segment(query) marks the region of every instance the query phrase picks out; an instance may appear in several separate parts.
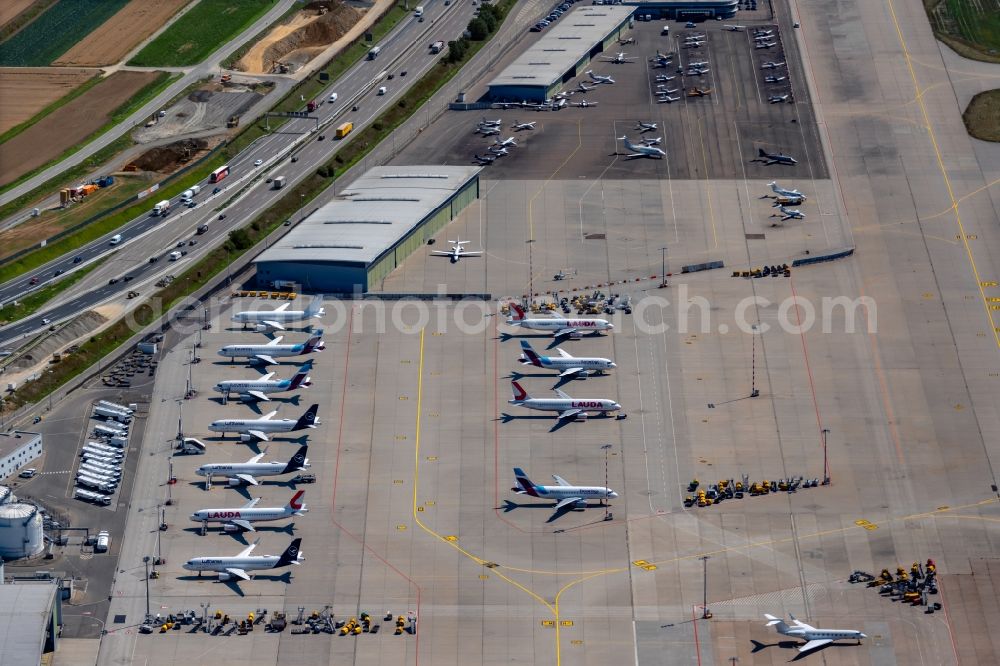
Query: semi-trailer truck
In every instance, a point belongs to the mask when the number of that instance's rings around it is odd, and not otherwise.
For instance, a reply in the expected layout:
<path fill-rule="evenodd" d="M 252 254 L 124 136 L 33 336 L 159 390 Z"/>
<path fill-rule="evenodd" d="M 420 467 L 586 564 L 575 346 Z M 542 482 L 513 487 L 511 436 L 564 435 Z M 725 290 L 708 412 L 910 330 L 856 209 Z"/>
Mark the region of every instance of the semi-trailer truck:
<path fill-rule="evenodd" d="M 152 216 L 163 216 L 167 215 L 170 209 L 170 204 L 169 200 L 163 200 L 154 205 L 152 212 Z"/>
<path fill-rule="evenodd" d="M 280 189 L 285 186 L 286 179 L 284 176 L 276 176 L 273 180 L 273 189 Z"/>
<path fill-rule="evenodd" d="M 368 53 L 368 60 L 375 60 L 381 51 L 381 46 L 374 46 Z"/>

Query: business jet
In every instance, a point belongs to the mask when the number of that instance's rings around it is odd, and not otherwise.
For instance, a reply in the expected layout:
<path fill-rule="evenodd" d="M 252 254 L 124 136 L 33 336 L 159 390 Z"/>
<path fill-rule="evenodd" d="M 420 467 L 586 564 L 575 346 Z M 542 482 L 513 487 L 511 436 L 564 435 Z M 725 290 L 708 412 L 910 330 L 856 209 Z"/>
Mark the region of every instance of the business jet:
<path fill-rule="evenodd" d="M 510 152 L 505 148 L 500 147 L 496 145 L 490 145 L 487 150 L 493 155 L 497 157 L 507 156 Z"/>
<path fill-rule="evenodd" d="M 759 149 L 758 154 L 758 161 L 763 158 L 765 165 L 777 164 L 790 165 L 797 165 L 797 160 L 790 156 L 779 153 L 769 153 L 763 149 Z"/>
<path fill-rule="evenodd" d="M 774 104 L 779 103 L 783 103 L 788 101 L 790 96 L 788 93 L 783 95 L 771 95 L 768 99 L 769 103 Z"/>
<path fill-rule="evenodd" d="M 599 84 L 614 84 L 615 82 L 611 75 L 599 75 L 595 74 L 592 70 L 587 70 L 586 73 L 591 79 L 594 83 Z"/>
<path fill-rule="evenodd" d="M 573 419 L 586 420 L 588 413 L 609 413 L 621 410 L 621 405 L 610 399 L 575 399 L 558 389 L 554 389 L 559 398 L 532 398 L 517 381 L 512 381 L 512 388 L 513 396 L 507 403 L 539 411 L 552 411 L 559 412 L 557 417 L 560 421 L 566 419 Z"/>
<path fill-rule="evenodd" d="M 537 121 L 525 123 L 520 123 L 515 120 L 513 125 L 511 129 L 516 131 L 529 130 L 534 130 L 537 123 Z"/>
<path fill-rule="evenodd" d="M 310 359 L 303 364 L 291 379 L 279 380 L 272 379 L 275 373 L 271 372 L 255 380 L 223 380 L 215 385 L 214 390 L 221 393 L 227 397 L 234 393 L 239 396 L 241 400 L 248 401 L 254 400 L 261 401 L 270 401 L 269 394 L 296 390 L 301 387 L 307 387 L 311 385 L 311 379 L 308 374 L 312 367 L 313 361 Z"/>
<path fill-rule="evenodd" d="M 502 119 L 498 118 L 494 120 L 490 120 L 483 117 L 479 123 L 479 126 L 483 127 L 490 126 L 500 126 L 502 123 Z"/>
<path fill-rule="evenodd" d="M 658 98 L 657 103 L 671 103 L 682 100 L 679 96 L 674 97 L 667 95 Z"/>
<path fill-rule="evenodd" d="M 723 29 L 736 32 L 745 30 L 746 26 L 740 25 L 723 25 Z"/>
<path fill-rule="evenodd" d="M 786 80 L 787 77 L 783 76 L 769 75 L 765 77 L 765 82 L 770 83 L 775 83 L 780 82 Z"/>
<path fill-rule="evenodd" d="M 690 77 L 701 77 L 708 73 L 710 69 L 706 67 L 702 68 L 693 68 L 686 71 L 684 75 Z"/>
<path fill-rule="evenodd" d="M 649 131 L 655 131 L 657 128 L 657 123 L 645 123 L 637 120 L 637 125 L 634 129 L 642 133 Z"/>
<path fill-rule="evenodd" d="M 782 216 L 781 220 L 783 221 L 791 219 L 803 219 L 807 216 L 798 209 L 789 209 L 782 205 L 778 206 Z"/>
<path fill-rule="evenodd" d="M 497 146 L 501 148 L 512 147 L 517 147 L 518 143 L 514 137 L 510 137 L 504 140 L 496 139 L 493 145 Z"/>
<path fill-rule="evenodd" d="M 699 87 L 695 87 L 687 90 L 687 97 L 702 97 L 711 95 L 713 91 L 712 89 L 703 89 Z"/>
<path fill-rule="evenodd" d="M 768 36 L 773 34 L 773 29 L 766 29 L 760 28 L 753 31 L 754 36 Z"/>
<path fill-rule="evenodd" d="M 607 501 L 618 497 L 618 493 L 607 487 L 591 486 L 572 486 L 564 479 L 557 475 L 551 475 L 558 485 L 552 486 L 543 486 L 532 483 L 525 473 L 523 469 L 515 467 L 514 472 L 516 485 L 510 489 L 520 495 L 526 495 L 543 499 L 550 499 L 557 502 L 554 508 L 557 512 L 569 506 L 576 508 L 584 508 L 588 506 L 586 499 L 596 499 L 601 501 L 600 507 Z"/>
<path fill-rule="evenodd" d="M 251 580 L 251 575 L 247 571 L 257 571 L 278 569 L 291 565 L 300 565 L 303 557 L 300 551 L 301 538 L 295 538 L 284 552 L 279 556 L 270 555 L 258 556 L 250 555 L 258 544 L 257 540 L 234 557 L 195 557 L 190 559 L 182 565 L 184 569 L 191 571 L 197 571 L 199 578 L 204 571 L 217 573 L 219 581 L 227 581 L 236 578 L 247 581 Z"/>
<path fill-rule="evenodd" d="M 195 512 L 190 516 L 190 520 L 204 524 L 211 523 L 221 523 L 222 530 L 227 533 L 242 532 L 257 532 L 252 523 L 279 520 L 302 515 L 309 510 L 301 501 L 305 491 L 298 490 L 284 507 L 276 507 L 256 508 L 261 498 L 254 498 L 240 508 L 224 508 L 202 509 Z"/>
<path fill-rule="evenodd" d="M 611 57 L 602 56 L 602 60 L 606 62 L 610 62 L 616 64 L 624 64 L 634 62 L 635 58 L 627 57 L 627 54 L 623 52 L 620 52 L 615 55 Z"/>
<path fill-rule="evenodd" d="M 470 251 L 464 250 L 463 246 L 472 242 L 470 241 L 461 241 L 460 236 L 456 241 L 448 240 L 452 247 L 450 251 L 433 251 L 430 255 L 437 256 L 444 256 L 449 257 L 451 263 L 456 263 L 463 257 L 477 257 L 482 255 L 484 251 Z"/>
<path fill-rule="evenodd" d="M 768 49 L 773 47 L 777 45 L 777 42 L 768 42 L 759 42 L 755 44 L 755 49 Z"/>
<path fill-rule="evenodd" d="M 642 143 L 647 146 L 653 146 L 660 145 L 663 137 L 657 137 L 655 138 L 645 138 L 641 139 Z"/>
<path fill-rule="evenodd" d="M 694 61 L 688 63 L 688 68 L 700 69 L 706 67 L 710 64 L 709 61 Z"/>
<path fill-rule="evenodd" d="M 702 41 L 693 41 L 691 42 L 687 42 L 683 45 L 685 49 L 686 48 L 700 48 L 704 46 L 706 42 Z"/>
<path fill-rule="evenodd" d="M 769 627 L 774 626 L 779 634 L 801 639 L 807 641 L 804 645 L 799 648 L 799 652 L 807 652 L 823 646 L 838 640 L 849 639 L 856 640 L 860 646 L 861 639 L 868 637 L 859 630 L 840 630 L 818 629 L 800 621 L 790 615 L 793 625 L 789 626 L 781 619 L 769 614 L 764 615 L 769 621 L 765 626 Z"/>
<path fill-rule="evenodd" d="M 319 295 L 312 298 L 306 310 L 288 310 L 290 303 L 286 302 L 274 310 L 262 311 L 247 311 L 235 313 L 232 317 L 232 321 L 243 324 L 244 328 L 249 324 L 254 324 L 259 332 L 274 330 L 286 330 L 282 323 L 296 322 L 316 318 L 321 318 L 325 312 L 322 306 L 323 296 Z"/>
<path fill-rule="evenodd" d="M 475 153 L 474 160 L 481 166 L 487 166 L 493 164 L 497 157 L 495 156 L 481 156 Z"/>
<path fill-rule="evenodd" d="M 769 61 L 762 64 L 761 69 L 774 69 L 785 66 L 786 64 L 784 61 L 780 62 L 775 62 Z"/>
<path fill-rule="evenodd" d="M 625 39 L 619 39 L 618 41 L 620 46 L 623 46 L 636 43 L 636 39 L 633 37 L 629 37 Z"/>
<path fill-rule="evenodd" d="M 589 319 L 543 318 L 526 318 L 524 310 L 517 303 L 510 303 L 512 313 L 507 320 L 508 325 L 531 330 L 550 331 L 557 338 L 565 336 L 579 337 L 584 330 L 597 332 L 614 330 L 614 325 L 603 319 Z"/>
<path fill-rule="evenodd" d="M 244 463 L 207 463 L 202 465 L 195 470 L 196 474 L 205 477 L 209 483 L 213 477 L 225 476 L 229 485 L 233 486 L 243 484 L 255 486 L 261 485 L 258 477 L 283 475 L 304 470 L 311 466 L 307 457 L 308 445 L 303 445 L 298 450 L 287 462 L 259 462 L 266 453 L 260 453 Z"/>
<path fill-rule="evenodd" d="M 573 106 L 584 108 L 592 107 L 596 107 L 598 104 L 598 102 L 589 102 L 584 99 L 579 102 L 573 103 Z"/>
<path fill-rule="evenodd" d="M 585 82 L 582 81 L 578 83 L 577 92 L 585 93 L 594 90 L 597 86 L 587 86 Z"/>
<path fill-rule="evenodd" d="M 321 351 L 325 348 L 325 344 L 322 340 L 323 329 L 316 331 L 305 343 L 295 344 L 280 344 L 282 337 L 278 336 L 266 344 L 251 345 L 241 344 L 227 345 L 219 350 L 219 355 L 233 359 L 240 357 L 246 357 L 252 362 L 259 362 L 267 364 L 277 364 L 276 358 L 297 356 Z"/>
<path fill-rule="evenodd" d="M 657 88 L 656 94 L 661 96 L 665 95 L 669 95 L 678 92 L 679 89 L 675 88 L 666 88 L 665 85 Z"/>
<path fill-rule="evenodd" d="M 677 76 L 660 75 L 656 75 L 656 83 L 665 83 L 674 80 Z"/>
<path fill-rule="evenodd" d="M 269 441 L 268 433 L 286 433 L 315 428 L 320 422 L 317 416 L 318 412 L 318 404 L 314 404 L 301 416 L 297 419 L 272 419 L 278 411 L 272 411 L 257 419 L 222 419 L 214 421 L 207 427 L 211 431 L 221 433 L 224 437 L 226 433 L 239 433 L 241 441 Z"/>
<path fill-rule="evenodd" d="M 666 157 L 666 152 L 660 148 L 655 146 L 637 145 L 632 144 L 626 135 L 618 139 L 624 141 L 627 149 L 634 152 L 625 155 L 625 159 L 640 157 L 647 157 L 657 159 L 662 159 Z"/>
<path fill-rule="evenodd" d="M 774 193 L 780 197 L 794 198 L 796 199 L 805 200 L 807 197 L 797 190 L 791 190 L 780 187 L 775 181 L 771 181 L 768 185 Z"/>
<path fill-rule="evenodd" d="M 499 135 L 500 131 L 497 127 L 492 126 L 488 127 L 480 127 L 475 131 L 485 137 L 488 136 Z"/>
<path fill-rule="evenodd" d="M 597 357 L 573 357 L 561 348 L 556 348 L 560 355 L 556 357 L 543 356 L 536 353 L 528 341 L 522 340 L 521 347 L 523 352 L 518 361 L 522 364 L 546 369 L 561 370 L 559 377 L 579 376 L 585 378 L 590 375 L 604 374 L 604 371 L 616 368 L 616 364 L 609 359 Z"/>

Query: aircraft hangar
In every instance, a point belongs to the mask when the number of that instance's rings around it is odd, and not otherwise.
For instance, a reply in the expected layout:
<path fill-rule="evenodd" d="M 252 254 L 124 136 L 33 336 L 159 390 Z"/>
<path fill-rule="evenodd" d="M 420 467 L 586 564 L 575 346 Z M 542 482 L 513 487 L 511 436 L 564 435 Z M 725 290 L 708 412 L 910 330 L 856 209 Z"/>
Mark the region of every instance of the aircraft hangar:
<path fill-rule="evenodd" d="M 648 16 L 653 19 L 697 20 L 712 19 L 730 19 L 736 16 L 740 0 L 626 0 L 624 4 L 634 7 L 637 16 Z"/>
<path fill-rule="evenodd" d="M 366 172 L 335 200 L 321 207 L 259 256 L 254 262 L 259 285 L 269 287 L 276 281 L 294 282 L 306 290 L 337 294 L 364 293 L 375 287 L 411 253 L 444 227 L 479 196 L 479 166 L 415 166 L 377 167 Z"/>

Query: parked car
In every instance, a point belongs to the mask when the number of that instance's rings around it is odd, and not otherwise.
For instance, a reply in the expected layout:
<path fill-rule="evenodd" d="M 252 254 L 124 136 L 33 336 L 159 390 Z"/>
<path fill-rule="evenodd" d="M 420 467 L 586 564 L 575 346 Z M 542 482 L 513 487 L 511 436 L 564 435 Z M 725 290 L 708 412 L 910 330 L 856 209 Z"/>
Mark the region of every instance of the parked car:
<path fill-rule="evenodd" d="M 29 468 L 20 472 L 18 476 L 24 479 L 29 479 L 34 477 L 38 473 L 36 468 Z"/>

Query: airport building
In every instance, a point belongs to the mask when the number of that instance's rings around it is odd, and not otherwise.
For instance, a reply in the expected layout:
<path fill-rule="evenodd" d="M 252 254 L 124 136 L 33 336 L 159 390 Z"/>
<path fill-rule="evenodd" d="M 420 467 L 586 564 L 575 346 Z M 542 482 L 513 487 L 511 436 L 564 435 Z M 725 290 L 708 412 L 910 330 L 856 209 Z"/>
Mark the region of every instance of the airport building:
<path fill-rule="evenodd" d="M 560 91 L 565 83 L 584 73 L 593 58 L 615 44 L 628 25 L 635 7 L 624 5 L 594 5 L 574 8 L 548 27 L 539 39 L 498 75 L 489 85 L 489 95 L 492 101 L 545 101 Z"/>
<path fill-rule="evenodd" d="M 636 19 L 644 19 L 647 15 L 651 19 L 700 20 L 721 18 L 730 19 L 736 16 L 739 4 L 738 0 L 627 0 L 624 4 L 635 8 Z"/>
<path fill-rule="evenodd" d="M 270 288 L 277 282 L 295 283 L 307 291 L 337 294 L 364 293 L 374 288 L 412 252 L 422 246 L 479 196 L 479 166 L 395 166 L 370 169 L 333 201 L 320 208 L 255 259 L 258 286 Z"/>
<path fill-rule="evenodd" d="M 41 664 L 45 656 L 45 663 L 51 663 L 52 657 L 47 654 L 55 651 L 62 621 L 61 597 L 57 585 L 49 583 L 0 584 L 0 652 L 2 663 L 28 666 Z"/>
<path fill-rule="evenodd" d="M 33 433 L 17 431 L 11 433 L 0 433 L 0 480 L 16 473 L 40 456 L 42 452 L 42 437 L 40 433 Z"/>

